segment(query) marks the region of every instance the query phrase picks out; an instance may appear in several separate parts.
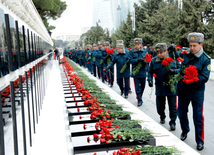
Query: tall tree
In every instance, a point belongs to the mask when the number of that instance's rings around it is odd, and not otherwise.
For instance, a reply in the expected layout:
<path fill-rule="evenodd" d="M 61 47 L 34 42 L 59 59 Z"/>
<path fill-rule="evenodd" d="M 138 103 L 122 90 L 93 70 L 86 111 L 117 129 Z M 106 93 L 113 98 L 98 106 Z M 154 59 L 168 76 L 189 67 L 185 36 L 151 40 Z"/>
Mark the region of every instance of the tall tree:
<path fill-rule="evenodd" d="M 47 30 L 51 30 L 55 28 L 54 26 L 50 25 L 49 26 L 48 20 L 51 19 L 56 20 L 56 19 L 61 17 L 61 14 L 65 11 L 67 6 L 66 4 L 67 3 L 60 0 L 33 0 L 33 2 L 45 25 L 47 29 Z"/>

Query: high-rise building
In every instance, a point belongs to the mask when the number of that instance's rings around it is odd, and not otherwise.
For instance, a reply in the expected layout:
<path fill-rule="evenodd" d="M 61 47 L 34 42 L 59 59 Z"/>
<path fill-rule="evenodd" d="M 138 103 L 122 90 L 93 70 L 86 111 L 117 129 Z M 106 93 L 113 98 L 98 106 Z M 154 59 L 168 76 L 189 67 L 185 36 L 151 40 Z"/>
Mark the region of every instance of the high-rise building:
<path fill-rule="evenodd" d="M 95 27 L 96 23 L 97 23 L 105 29 L 106 28 L 108 28 L 110 32 L 110 33 L 114 33 L 116 29 L 120 26 L 121 21 L 126 21 L 127 17 L 129 11 L 132 12 L 134 3 L 135 3 L 139 4 L 139 0 L 94 0 L 93 3 L 93 24 Z"/>
<path fill-rule="evenodd" d="M 103 29 L 108 28 L 110 31 L 113 27 L 111 12 L 111 8 L 110 1 L 108 0 L 93 0 L 93 17 L 92 22 L 93 26 L 97 26 L 96 25 L 97 22 Z"/>

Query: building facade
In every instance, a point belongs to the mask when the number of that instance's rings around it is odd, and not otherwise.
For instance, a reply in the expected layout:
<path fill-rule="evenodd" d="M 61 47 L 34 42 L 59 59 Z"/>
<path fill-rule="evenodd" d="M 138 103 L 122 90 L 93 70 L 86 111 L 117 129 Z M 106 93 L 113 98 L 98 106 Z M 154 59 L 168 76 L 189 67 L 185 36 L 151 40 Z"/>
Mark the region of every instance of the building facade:
<path fill-rule="evenodd" d="M 103 29 L 108 28 L 110 32 L 110 33 L 114 33 L 116 29 L 120 26 L 121 21 L 126 21 L 127 17 L 129 11 L 132 12 L 134 3 L 135 3 L 139 4 L 139 0 L 94 0 L 93 3 L 93 17 L 92 22 L 93 26 L 95 26 L 97 22 Z"/>

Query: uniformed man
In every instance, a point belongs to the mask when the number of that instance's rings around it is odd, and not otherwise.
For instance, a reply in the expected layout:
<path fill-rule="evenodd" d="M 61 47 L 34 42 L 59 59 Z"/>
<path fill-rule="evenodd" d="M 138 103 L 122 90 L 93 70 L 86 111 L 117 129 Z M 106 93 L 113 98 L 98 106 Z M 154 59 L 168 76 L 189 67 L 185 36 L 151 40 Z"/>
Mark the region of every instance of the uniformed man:
<path fill-rule="evenodd" d="M 208 81 L 210 73 L 211 67 L 211 61 L 209 56 L 205 53 L 203 49 L 204 35 L 201 33 L 193 32 L 188 35 L 189 49 L 188 49 L 186 54 L 182 54 L 181 52 L 181 57 L 185 59 L 184 60 L 182 64 L 186 67 L 189 67 L 189 65 L 192 65 L 197 67 L 199 80 L 196 82 L 191 83 L 187 84 L 182 81 L 182 80 L 178 82 L 177 90 L 178 96 L 178 114 L 180 121 L 182 132 L 180 138 L 183 142 L 187 137 L 187 135 L 190 130 L 189 127 L 189 123 L 187 115 L 188 111 L 188 107 L 190 102 L 192 103 L 193 111 L 193 117 L 195 129 L 195 138 L 197 145 L 197 150 L 203 150 L 204 146 L 204 124 L 203 107 L 204 99 L 205 83 Z"/>
<path fill-rule="evenodd" d="M 97 46 L 98 45 L 97 49 L 95 53 L 96 60 L 95 63 L 97 70 L 98 78 L 102 80 L 102 82 L 104 82 L 103 75 L 103 64 L 100 63 L 101 57 L 102 55 L 102 51 L 104 51 L 104 49 L 101 41 L 98 41 L 98 42 Z M 102 68 L 102 71 L 99 69 Z"/>
<path fill-rule="evenodd" d="M 77 62 L 77 58 L 76 55 L 77 51 L 77 47 L 76 46 L 72 53 L 72 60 L 75 62 Z"/>
<path fill-rule="evenodd" d="M 82 66 L 83 52 L 81 47 L 78 47 L 78 49 L 76 53 L 77 63 L 81 66 Z"/>
<path fill-rule="evenodd" d="M 115 62 L 116 63 L 117 69 L 117 82 L 121 91 L 121 95 L 123 95 L 124 93 L 125 98 L 128 98 L 129 88 L 129 84 L 130 70 L 130 66 L 128 63 L 127 67 L 123 73 L 120 73 L 121 70 L 129 58 L 128 59 L 128 55 L 125 51 L 124 46 L 122 43 L 118 43 L 117 45 L 116 43 L 117 51 L 117 52 L 114 56 L 113 54 L 113 59 L 111 63 L 108 65 L 106 69 L 108 69 L 113 66 L 114 66 Z M 125 90 L 124 87 L 124 82 L 125 84 Z"/>
<path fill-rule="evenodd" d="M 122 43 L 120 44 L 124 44 L 124 41 L 122 40 L 117 40 L 116 43 L 117 44 Z M 130 50 L 128 48 L 124 47 L 126 54 L 127 52 L 127 55 Z M 131 88 L 130 86 L 129 91 L 129 93 L 132 93 Z M 114 54 L 117 53 L 117 47 L 114 52 Z M 129 79 L 129 87 L 130 85 L 130 77 Z M 124 90 L 125 88 L 125 83 L 124 85 Z"/>
<path fill-rule="evenodd" d="M 96 70 L 97 70 L 95 62 L 96 62 L 96 57 L 95 53 L 96 55 L 97 45 L 94 43 L 92 47 L 92 49 L 89 54 L 90 56 L 91 54 L 91 58 L 90 61 L 91 59 L 90 63 L 92 64 L 92 70 L 95 77 L 96 77 Z"/>
<path fill-rule="evenodd" d="M 88 43 L 85 50 L 85 67 L 87 67 L 90 72 L 91 70 L 91 66 L 90 65 L 92 64 L 88 63 L 88 57 L 90 49 L 90 45 Z M 89 70 L 89 68 L 90 68 L 90 69 Z"/>
<path fill-rule="evenodd" d="M 155 45 L 155 51 L 158 55 L 152 59 L 152 60 L 150 64 L 148 74 L 148 78 L 147 80 L 150 87 L 153 87 L 153 75 L 156 75 L 155 80 L 155 87 L 156 93 L 155 91 L 156 97 L 156 105 L 157 111 L 160 116 L 160 123 L 163 124 L 165 123 L 165 119 L 166 117 L 165 112 L 166 98 L 167 96 L 169 108 L 169 114 L 170 120 L 169 124 L 170 126 L 170 130 L 175 130 L 177 114 L 176 105 L 176 93 L 177 83 L 174 84 L 174 91 L 171 91 L 170 87 L 168 86 L 167 85 L 169 81 L 169 77 L 179 73 L 180 71 L 180 66 L 179 61 L 175 60 L 170 63 L 170 69 L 167 69 L 167 67 L 162 65 L 162 60 L 164 60 L 164 58 L 170 57 L 170 56 L 167 50 L 167 44 L 165 43 L 159 43 Z"/>
<path fill-rule="evenodd" d="M 108 85 L 109 83 L 110 87 L 113 87 L 114 79 L 114 65 L 110 67 L 108 71 L 107 69 L 105 72 L 106 76 L 104 77 L 107 78 L 108 82 Z M 113 58 L 113 54 L 109 54 L 108 55 L 107 50 L 112 49 L 110 48 L 110 44 L 107 40 L 105 43 L 104 41 L 104 47 L 107 54 L 106 58 L 105 56 L 105 62 L 104 60 L 105 66 L 108 66 L 112 60 Z M 109 60 L 111 61 L 108 61 Z"/>
<path fill-rule="evenodd" d="M 136 95 L 138 102 L 138 106 L 141 106 L 143 102 L 142 97 L 144 90 L 146 81 L 146 77 L 147 65 L 144 61 L 143 57 L 145 56 L 147 52 L 143 47 L 142 42 L 143 42 L 142 38 L 135 38 L 134 40 L 135 48 L 130 51 L 128 55 L 129 55 L 130 63 L 131 65 L 132 63 L 132 71 L 140 63 L 142 63 L 142 67 L 140 69 L 138 74 L 132 76 L 134 79 L 135 89 Z"/>

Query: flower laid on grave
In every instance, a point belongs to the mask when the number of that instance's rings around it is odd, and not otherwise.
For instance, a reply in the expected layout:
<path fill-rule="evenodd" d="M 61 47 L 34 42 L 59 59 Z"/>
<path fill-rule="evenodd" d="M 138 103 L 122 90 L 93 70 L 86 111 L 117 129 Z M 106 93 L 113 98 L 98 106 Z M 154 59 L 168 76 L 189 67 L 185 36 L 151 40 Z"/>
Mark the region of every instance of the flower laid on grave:
<path fill-rule="evenodd" d="M 172 147 L 155 146 L 148 146 L 150 145 L 143 146 L 137 145 L 139 146 L 135 146 L 128 148 L 121 148 L 117 151 L 115 151 L 114 150 L 113 155 L 140 155 L 147 154 L 154 155 L 158 154 L 160 155 L 165 154 L 169 155 L 173 154 L 174 155 L 179 155 L 183 153 L 177 149 L 178 148 Z"/>
<path fill-rule="evenodd" d="M 80 72 L 72 78 L 71 82 L 76 82 L 75 86 L 78 87 L 78 92 L 82 93 L 82 99 L 84 99 L 84 105 L 88 105 L 87 110 L 91 111 L 91 117 L 99 119 L 95 125 L 95 129 L 100 131 L 99 135 L 97 133 L 87 137 L 88 144 L 93 137 L 95 142 L 99 141 L 106 144 L 122 141 L 127 141 L 132 142 L 136 141 L 140 143 L 144 143 L 150 138 L 152 137 L 152 132 L 147 129 L 141 127 L 140 121 L 132 120 L 122 120 L 118 119 L 119 117 L 130 116 L 131 112 L 124 111 L 120 110 L 121 106 L 111 103 L 116 103 L 113 101 L 101 92 L 103 91 L 97 88 L 96 84 L 84 77 L 82 72 Z M 137 148 L 136 152 L 134 147 L 127 149 L 121 149 L 113 153 L 116 155 L 122 154 L 126 154 L 123 152 L 129 150 L 129 154 L 136 155 L 136 153 L 143 154 L 142 150 L 141 148 Z M 83 124 L 83 128 L 86 129 L 86 124 Z M 79 75 L 83 79 L 81 82 Z M 84 83 L 83 81 L 88 81 Z M 81 118 L 83 117 L 79 116 L 81 120 Z M 93 154 L 96 155 L 96 153 Z"/>

